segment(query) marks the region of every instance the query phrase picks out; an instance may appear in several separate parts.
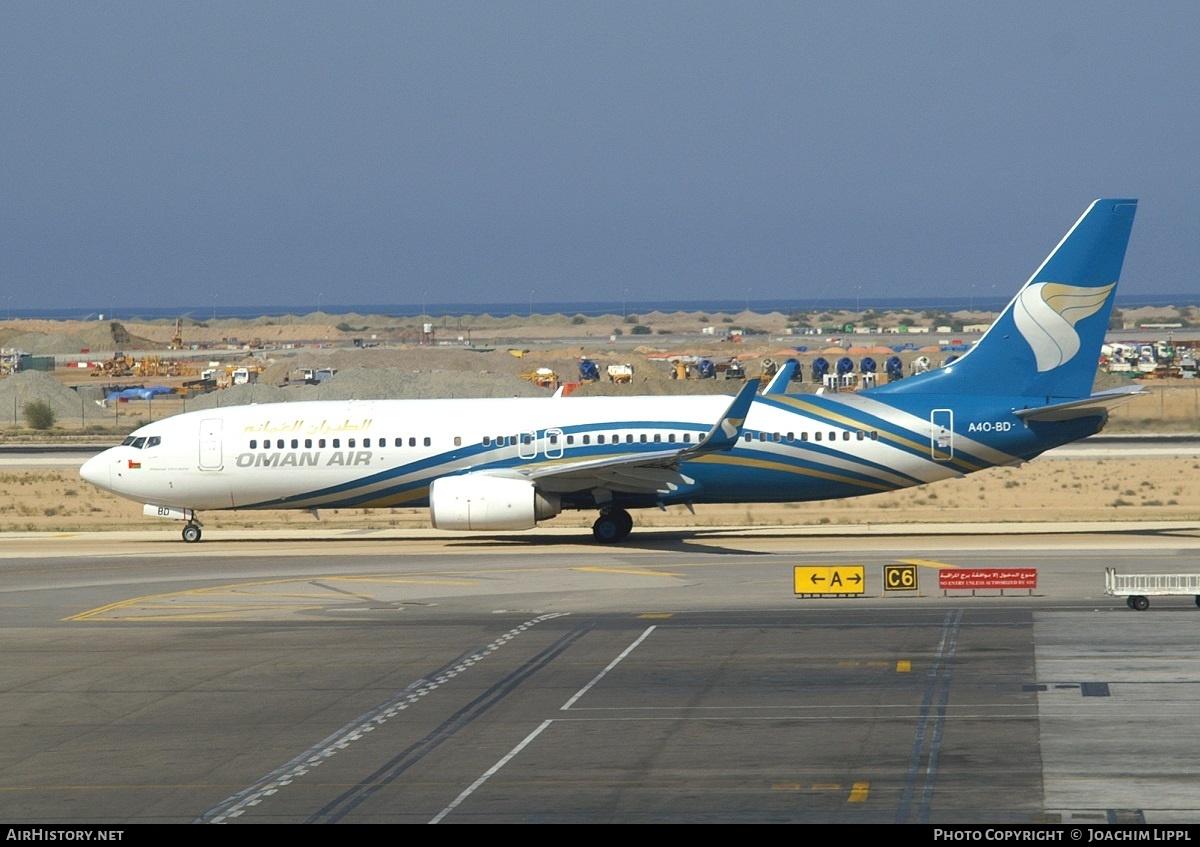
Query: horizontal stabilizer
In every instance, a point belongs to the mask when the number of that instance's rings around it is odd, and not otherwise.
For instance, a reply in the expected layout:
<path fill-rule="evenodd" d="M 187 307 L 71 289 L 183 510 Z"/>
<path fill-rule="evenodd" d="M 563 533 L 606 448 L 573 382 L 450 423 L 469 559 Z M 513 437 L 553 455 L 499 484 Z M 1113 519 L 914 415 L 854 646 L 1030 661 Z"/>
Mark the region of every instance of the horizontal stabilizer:
<path fill-rule="evenodd" d="M 1040 407 L 1017 410 L 1013 414 L 1025 421 L 1059 422 L 1087 417 L 1094 417 L 1104 415 L 1111 409 L 1147 392 L 1142 386 L 1130 385 L 1099 392 L 1083 399 Z"/>

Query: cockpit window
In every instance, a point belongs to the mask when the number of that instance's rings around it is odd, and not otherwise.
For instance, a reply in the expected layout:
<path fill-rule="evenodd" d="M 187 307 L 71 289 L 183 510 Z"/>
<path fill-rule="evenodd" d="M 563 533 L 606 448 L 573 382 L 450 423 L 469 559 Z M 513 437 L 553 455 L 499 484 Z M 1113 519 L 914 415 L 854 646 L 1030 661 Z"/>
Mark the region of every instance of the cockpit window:
<path fill-rule="evenodd" d="M 138 437 L 133 440 L 131 446 L 137 449 L 141 449 L 145 446 L 146 438 L 144 437 Z"/>
<path fill-rule="evenodd" d="M 121 446 L 131 446 L 135 440 L 134 436 L 129 436 L 123 441 Z"/>
<path fill-rule="evenodd" d="M 157 436 L 153 436 L 147 438 L 146 447 L 148 448 L 157 447 L 161 442 L 161 437 Z"/>

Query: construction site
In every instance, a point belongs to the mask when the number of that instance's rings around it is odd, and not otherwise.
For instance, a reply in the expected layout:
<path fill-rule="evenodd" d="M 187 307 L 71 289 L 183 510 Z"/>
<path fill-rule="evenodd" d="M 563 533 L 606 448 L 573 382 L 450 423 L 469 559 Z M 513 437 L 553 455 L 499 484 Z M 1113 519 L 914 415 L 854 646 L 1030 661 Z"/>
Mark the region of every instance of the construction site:
<path fill-rule="evenodd" d="M 40 399 L 54 411 L 55 432 L 64 437 L 86 431 L 120 433 L 148 421 L 183 411 L 230 405 L 308 399 L 342 399 L 543 396 L 556 392 L 581 395 L 734 393 L 736 381 L 773 376 L 788 362 L 796 363 L 789 393 L 856 391 L 947 365 L 969 350 L 992 316 L 973 312 L 956 317 L 968 332 L 949 326 L 905 327 L 883 315 L 874 326 L 860 326 L 862 315 L 832 315 L 829 327 L 799 327 L 793 315 L 652 314 L 585 319 L 565 315 L 425 321 L 359 315 L 221 322 L 219 326 L 179 320 L 155 323 L 20 321 L 0 322 L 0 439 L 28 437 L 21 409 Z M 1200 330 L 1189 329 L 1193 310 L 1180 310 L 1178 325 L 1111 331 L 1100 362 L 1099 389 L 1141 380 L 1154 389 L 1113 414 L 1112 429 L 1141 427 L 1148 418 L 1173 431 L 1200 431 L 1200 383 L 1196 380 Z"/>

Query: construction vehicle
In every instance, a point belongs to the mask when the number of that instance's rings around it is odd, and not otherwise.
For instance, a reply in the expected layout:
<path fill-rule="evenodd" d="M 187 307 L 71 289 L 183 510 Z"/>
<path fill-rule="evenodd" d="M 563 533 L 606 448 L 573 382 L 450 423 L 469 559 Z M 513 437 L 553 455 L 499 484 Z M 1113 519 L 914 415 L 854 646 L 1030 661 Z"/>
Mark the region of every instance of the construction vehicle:
<path fill-rule="evenodd" d="M 174 331 L 169 343 L 169 349 L 174 350 L 184 349 L 184 345 L 182 337 L 182 317 L 176 319 Z"/>
<path fill-rule="evenodd" d="M 547 388 L 557 388 L 558 384 L 558 376 L 554 370 L 546 367 L 541 367 L 532 372 L 520 374 L 521 377 L 532 382 L 540 387 Z"/>
<path fill-rule="evenodd" d="M 744 380 L 746 376 L 744 367 L 735 356 L 724 366 L 724 378 L 727 380 L 739 379 Z"/>
<path fill-rule="evenodd" d="M 131 374 L 136 364 L 134 357 L 128 356 L 121 352 L 116 352 L 112 358 L 102 361 L 90 372 L 92 377 L 121 377 Z"/>
<path fill-rule="evenodd" d="M 580 381 L 590 383 L 599 381 L 600 376 L 598 367 L 594 361 L 585 358 L 580 360 L 579 367 Z"/>
<path fill-rule="evenodd" d="M 634 374 L 633 364 L 625 363 L 623 364 L 611 364 L 607 366 L 608 381 L 618 384 L 627 384 L 631 382 Z"/>
<path fill-rule="evenodd" d="M 283 385 L 318 385 L 338 373 L 336 368 L 296 368 L 285 375 Z"/>

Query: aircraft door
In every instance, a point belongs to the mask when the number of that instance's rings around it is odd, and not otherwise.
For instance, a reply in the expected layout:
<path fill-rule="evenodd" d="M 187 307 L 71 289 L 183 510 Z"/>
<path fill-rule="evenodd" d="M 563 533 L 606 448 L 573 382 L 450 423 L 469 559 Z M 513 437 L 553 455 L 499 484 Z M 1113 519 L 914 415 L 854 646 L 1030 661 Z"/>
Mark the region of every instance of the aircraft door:
<path fill-rule="evenodd" d="M 543 451 L 544 458 L 553 459 L 561 458 L 564 450 L 563 443 L 564 440 L 562 430 L 557 428 L 546 429 L 544 434 Z"/>
<path fill-rule="evenodd" d="M 210 471 L 221 470 L 223 466 L 222 447 L 222 419 L 203 419 L 200 424 L 199 443 L 199 466 L 200 470 Z"/>
<path fill-rule="evenodd" d="M 532 459 L 536 458 L 538 446 L 537 443 L 537 432 L 536 430 L 521 433 L 517 436 L 518 440 L 518 456 L 522 459 Z"/>
<path fill-rule="evenodd" d="M 934 461 L 949 461 L 953 459 L 953 411 L 949 409 L 936 409 L 931 411 L 931 456 Z"/>

